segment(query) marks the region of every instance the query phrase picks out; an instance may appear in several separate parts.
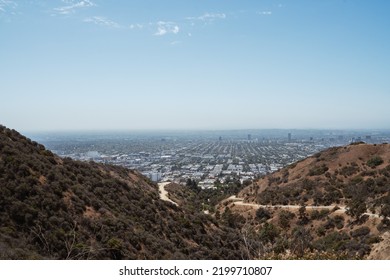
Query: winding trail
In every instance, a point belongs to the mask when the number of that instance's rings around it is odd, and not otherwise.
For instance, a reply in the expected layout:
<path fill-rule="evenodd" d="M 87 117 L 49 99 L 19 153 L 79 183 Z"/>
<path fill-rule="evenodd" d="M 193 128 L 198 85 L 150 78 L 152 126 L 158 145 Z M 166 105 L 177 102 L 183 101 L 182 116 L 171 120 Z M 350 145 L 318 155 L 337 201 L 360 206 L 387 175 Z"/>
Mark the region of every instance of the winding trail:
<path fill-rule="evenodd" d="M 158 183 L 160 198 L 161 200 L 166 201 L 167 201 L 176 205 L 177 207 L 178 205 L 178 204 L 170 199 L 169 200 L 168 193 L 165 189 L 165 186 L 170 184 L 172 182 L 160 182 L 162 183 Z"/>
<path fill-rule="evenodd" d="M 263 205 L 252 203 L 245 203 L 242 198 L 238 198 L 234 195 L 227 199 L 227 201 L 233 201 L 235 205 L 246 206 L 258 209 L 260 208 L 277 209 L 297 209 L 301 208 L 301 205 Z M 347 207 L 343 206 L 336 205 L 322 206 L 315 206 L 305 205 L 306 209 L 309 210 L 321 210 L 325 209 L 330 210 L 330 211 L 336 207 L 340 208 L 335 211 L 335 213 L 345 213 L 348 209 Z M 377 214 L 370 213 L 365 211 L 364 215 L 368 215 L 370 217 L 380 218 L 381 217 Z"/>
<path fill-rule="evenodd" d="M 234 195 L 226 199 L 226 201 L 233 201 L 235 205 L 251 207 L 257 209 L 261 208 L 270 209 L 297 209 L 301 208 L 301 205 L 264 205 L 252 203 L 243 202 L 243 198 L 239 198 Z M 336 207 L 339 208 L 333 212 L 337 213 L 345 213 L 348 209 L 346 206 L 332 205 L 324 206 L 325 205 L 315 206 L 305 205 L 306 210 L 323 210 L 325 209 L 331 211 Z M 162 201 L 167 201 L 177 206 L 179 205 L 168 197 L 168 193 L 165 189 L 165 186 L 169 185 L 172 182 L 162 182 L 158 183 L 160 198 Z M 371 213 L 366 211 L 363 215 L 367 215 L 372 218 L 381 218 L 378 214 Z"/>

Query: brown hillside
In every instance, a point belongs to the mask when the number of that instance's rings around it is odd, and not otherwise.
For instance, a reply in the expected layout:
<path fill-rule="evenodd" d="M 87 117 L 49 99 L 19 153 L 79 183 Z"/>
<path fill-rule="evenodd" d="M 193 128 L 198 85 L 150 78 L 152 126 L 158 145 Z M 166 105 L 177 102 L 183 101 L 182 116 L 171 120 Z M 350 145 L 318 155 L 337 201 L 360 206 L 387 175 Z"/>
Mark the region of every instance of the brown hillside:
<path fill-rule="evenodd" d="M 369 256 L 368 255 L 367 259 L 374 260 L 380 259 L 383 260 L 390 260 L 390 233 L 389 231 L 384 233 L 381 237 L 382 240 L 378 243 L 374 245 Z"/>
<path fill-rule="evenodd" d="M 249 202 L 259 202 L 269 204 L 318 204 L 315 200 L 315 195 L 324 197 L 328 193 L 329 199 L 321 202 L 326 205 L 337 204 L 345 205 L 345 197 L 348 191 L 343 189 L 349 185 L 358 185 L 363 182 L 372 183 L 370 179 L 375 180 L 379 185 L 388 184 L 390 169 L 390 144 L 371 145 L 362 144 L 340 147 L 332 148 L 284 168 L 272 174 L 266 176 L 240 192 L 238 196 L 243 198 Z M 278 190 L 283 196 L 278 199 L 278 196 L 271 201 L 264 201 L 266 195 L 274 190 Z M 374 196 L 377 198 L 388 192 L 384 189 Z M 331 197 L 333 191 L 336 197 Z M 375 163 L 375 159 L 380 160 Z"/>
<path fill-rule="evenodd" d="M 390 144 L 375 145 L 355 144 L 344 147 L 331 148 L 266 176 L 241 191 L 236 198 L 231 198 L 220 204 L 219 210 L 223 213 L 227 211 L 242 215 L 246 220 L 247 230 L 256 236 L 261 235 L 265 236 L 261 241 L 263 253 L 306 258 L 332 258 L 336 256 L 346 258 L 367 258 L 374 244 L 378 243 L 382 237 L 386 237 L 382 242 L 376 245 L 375 252 L 371 254 L 369 258 L 389 258 L 388 243 L 388 232 L 390 228 L 390 163 Z M 295 248 L 297 240 L 303 244 L 299 248 Z"/>

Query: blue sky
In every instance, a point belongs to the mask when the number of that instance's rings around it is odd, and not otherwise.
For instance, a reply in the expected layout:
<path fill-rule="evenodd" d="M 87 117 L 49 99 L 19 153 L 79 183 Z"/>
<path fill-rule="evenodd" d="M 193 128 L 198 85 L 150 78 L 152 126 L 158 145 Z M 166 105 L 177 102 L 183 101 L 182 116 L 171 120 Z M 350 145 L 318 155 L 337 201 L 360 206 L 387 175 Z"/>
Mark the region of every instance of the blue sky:
<path fill-rule="evenodd" d="M 340 0 L 258 0 L 254 1 L 236 0 L 168 0 L 164 1 L 140 0 L 72 0 L 22 1 L 0 0 L 0 124 L 22 131 L 57 130 L 208 129 L 307 128 L 355 129 L 360 128 L 390 128 L 390 1 Z"/>

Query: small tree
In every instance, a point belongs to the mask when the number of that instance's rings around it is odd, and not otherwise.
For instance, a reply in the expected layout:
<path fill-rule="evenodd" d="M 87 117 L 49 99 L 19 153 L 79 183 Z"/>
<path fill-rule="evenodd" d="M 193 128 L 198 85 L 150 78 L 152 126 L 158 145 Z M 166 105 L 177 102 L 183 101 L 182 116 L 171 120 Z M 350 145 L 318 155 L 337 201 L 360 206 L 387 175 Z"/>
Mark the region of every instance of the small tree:
<path fill-rule="evenodd" d="M 311 247 L 312 236 L 311 236 L 309 231 L 303 227 L 298 227 L 294 229 L 292 236 L 292 252 L 298 256 L 298 257 L 302 257 L 304 255 L 305 251 Z"/>
<path fill-rule="evenodd" d="M 305 205 L 302 205 L 299 209 L 299 217 L 298 215 L 299 220 L 298 224 L 303 225 L 307 224 L 309 221 L 308 217 L 307 216 L 306 209 Z"/>
<path fill-rule="evenodd" d="M 290 225 L 290 220 L 294 218 L 295 216 L 295 214 L 287 210 L 281 210 L 279 214 L 279 224 L 283 229 L 287 229 Z"/>
<path fill-rule="evenodd" d="M 263 208 L 259 208 L 256 212 L 256 218 L 260 220 L 262 222 L 263 222 L 271 218 L 271 216 L 268 210 Z"/>
<path fill-rule="evenodd" d="M 390 224 L 390 219 L 389 221 L 390 215 L 390 204 L 385 204 L 381 207 L 380 214 L 383 218 L 383 223 L 386 224 Z"/>
<path fill-rule="evenodd" d="M 372 158 L 367 161 L 367 165 L 371 167 L 371 168 L 375 168 L 375 167 L 380 165 L 384 162 L 382 158 L 379 156 L 373 156 Z"/>
<path fill-rule="evenodd" d="M 365 213 L 367 210 L 366 203 L 361 199 L 353 198 L 347 205 L 348 209 L 347 210 L 347 214 L 353 217 L 357 220 L 361 217 L 361 215 Z"/>
<path fill-rule="evenodd" d="M 274 243 L 276 238 L 279 236 L 279 231 L 273 224 L 269 223 L 265 223 L 259 232 L 259 238 L 262 242 L 267 243 Z"/>

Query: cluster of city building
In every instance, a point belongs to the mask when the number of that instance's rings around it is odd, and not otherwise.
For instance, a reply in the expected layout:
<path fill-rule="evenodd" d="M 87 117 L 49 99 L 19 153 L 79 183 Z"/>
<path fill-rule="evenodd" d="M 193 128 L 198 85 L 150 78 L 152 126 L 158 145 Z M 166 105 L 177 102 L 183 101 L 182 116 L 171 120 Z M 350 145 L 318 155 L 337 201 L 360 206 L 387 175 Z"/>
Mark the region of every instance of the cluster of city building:
<path fill-rule="evenodd" d="M 360 141 L 362 137 L 352 134 L 347 136 L 341 135 L 318 133 L 311 136 L 301 133 L 295 136 L 290 132 L 283 135 L 274 135 L 267 137 L 255 136 L 249 133 L 244 136 L 237 134 L 220 136 L 213 135 L 191 136 L 176 135 L 162 137 L 158 136 L 98 138 L 86 137 L 80 137 L 76 139 L 67 138 L 66 140 L 46 141 L 46 146 L 61 156 L 86 161 L 93 161 L 124 166 L 139 171 L 154 181 L 171 181 L 179 183 L 184 183 L 189 179 L 195 180 L 201 188 L 213 188 L 216 181 L 223 183 L 231 179 L 239 179 L 241 182 L 254 179 L 277 170 L 285 166 L 332 146 L 346 145 L 352 141 Z M 368 142 L 373 141 L 382 142 L 388 138 L 379 136 L 374 139 L 370 134 L 362 138 Z"/>

